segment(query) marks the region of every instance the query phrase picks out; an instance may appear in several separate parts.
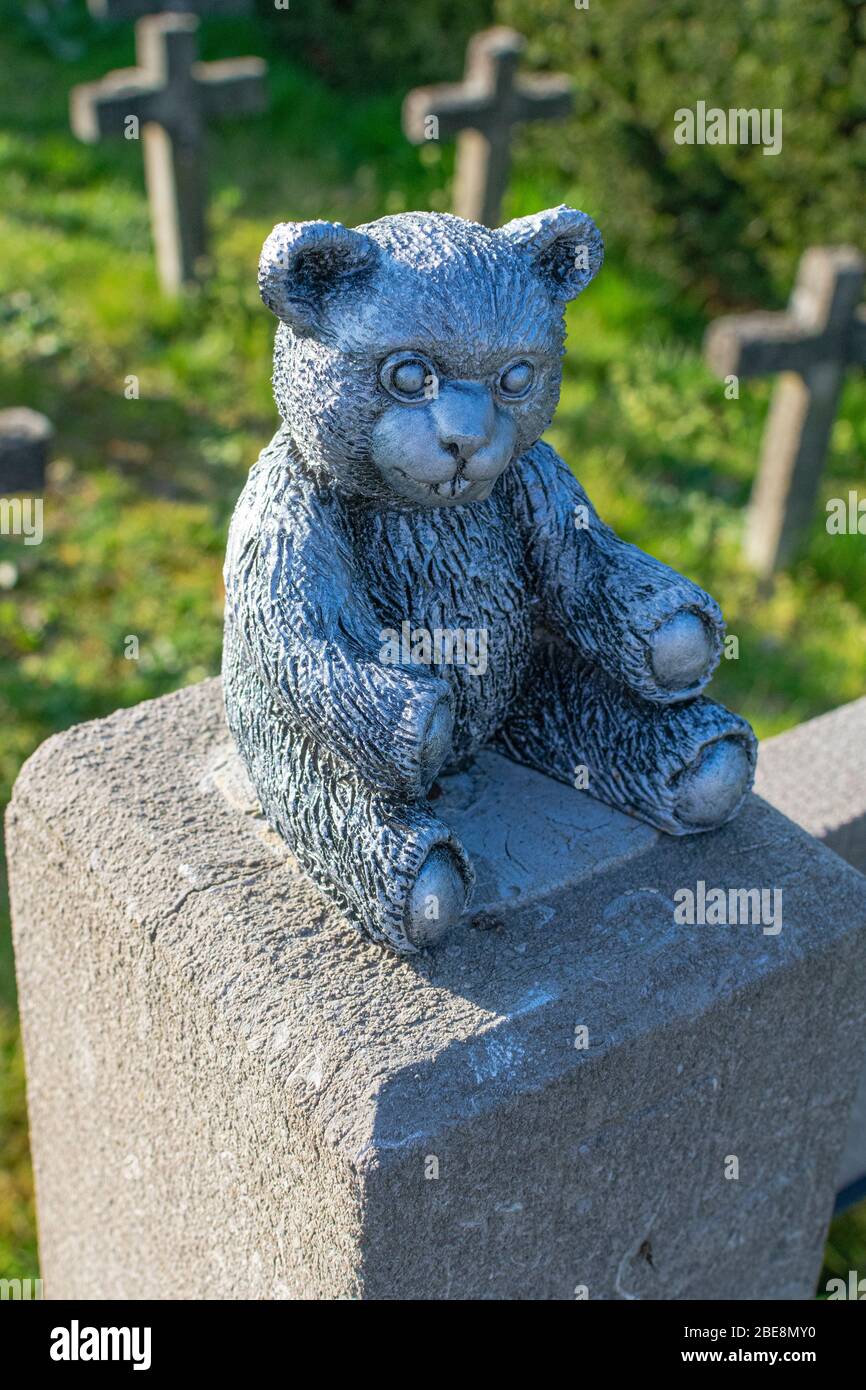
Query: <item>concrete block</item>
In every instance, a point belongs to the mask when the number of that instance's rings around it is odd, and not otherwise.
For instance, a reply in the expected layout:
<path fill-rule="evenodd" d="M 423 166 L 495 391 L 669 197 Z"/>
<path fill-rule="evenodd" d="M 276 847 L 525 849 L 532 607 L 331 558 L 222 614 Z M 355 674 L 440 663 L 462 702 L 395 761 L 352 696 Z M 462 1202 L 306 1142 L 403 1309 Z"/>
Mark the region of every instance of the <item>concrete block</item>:
<path fill-rule="evenodd" d="M 769 802 L 859 870 L 866 874 L 866 697 L 796 727 L 761 744 L 755 789 Z M 842 1192 L 866 1181 L 866 1056 L 852 1110 L 838 1176 L 838 1186 Z M 866 995 L 861 1003 L 861 1030 L 866 1054 Z M 866 896 L 866 882 L 861 889 Z"/>
<path fill-rule="evenodd" d="M 733 824 L 712 835 L 672 840 L 574 791 L 492 756 L 448 785 L 440 802 L 475 856 L 481 886 L 474 917 L 441 952 L 400 958 L 358 938 L 306 880 L 263 820 L 231 752 L 215 681 L 51 738 L 21 771 L 7 819 L 11 886 L 46 1296 L 58 1298 L 575 1299 L 810 1298 L 818 1275 L 861 1040 L 859 1006 L 866 983 L 866 906 L 859 874 L 756 798 Z M 761 924 L 680 925 L 674 906 L 699 886 L 781 890 L 781 931 Z"/>
<path fill-rule="evenodd" d="M 764 798 L 862 872 L 866 872 L 866 698 L 861 698 L 761 743 L 754 789 Z"/>

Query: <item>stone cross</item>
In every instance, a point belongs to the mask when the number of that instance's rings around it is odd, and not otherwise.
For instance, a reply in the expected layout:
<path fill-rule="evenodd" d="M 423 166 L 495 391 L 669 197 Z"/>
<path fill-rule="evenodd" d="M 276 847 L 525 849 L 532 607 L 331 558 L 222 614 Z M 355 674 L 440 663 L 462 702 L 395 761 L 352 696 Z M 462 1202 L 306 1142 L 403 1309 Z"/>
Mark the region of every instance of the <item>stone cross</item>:
<path fill-rule="evenodd" d="M 73 88 L 70 101 L 72 131 L 82 140 L 92 144 L 106 137 L 127 135 L 141 123 L 146 175 L 160 282 L 168 294 L 195 280 L 197 263 L 206 252 L 204 150 L 205 122 L 211 116 L 257 113 L 265 107 L 264 62 L 258 58 L 242 58 L 204 64 L 198 61 L 198 20 L 190 14 L 166 13 L 143 18 L 136 25 L 137 68 L 119 70 L 94 83 Z"/>
<path fill-rule="evenodd" d="M 43 415 L 27 407 L 17 407 L 0 411 L 0 496 L 15 493 L 30 493 L 41 492 L 45 483 L 45 473 L 53 432 L 51 422 Z"/>
<path fill-rule="evenodd" d="M 492 226 L 499 225 L 501 202 L 509 180 L 511 129 L 517 123 L 565 117 L 573 107 L 570 80 L 561 74 L 518 79 L 515 72 L 526 41 L 514 31 L 500 26 L 476 34 L 468 46 L 464 82 L 410 90 L 403 105 L 403 130 L 410 141 L 418 145 L 429 139 L 458 137 L 454 211 L 466 219 Z"/>
<path fill-rule="evenodd" d="M 788 311 L 725 317 L 710 326 L 705 343 L 706 361 L 719 376 L 749 377 L 779 372 L 784 373 L 773 398 L 764 438 L 762 457 L 749 508 L 745 545 L 748 561 L 767 577 L 791 558 L 798 540 L 811 521 L 846 367 L 866 364 L 866 312 L 860 304 L 866 259 L 852 247 L 813 247 L 803 255 Z"/>

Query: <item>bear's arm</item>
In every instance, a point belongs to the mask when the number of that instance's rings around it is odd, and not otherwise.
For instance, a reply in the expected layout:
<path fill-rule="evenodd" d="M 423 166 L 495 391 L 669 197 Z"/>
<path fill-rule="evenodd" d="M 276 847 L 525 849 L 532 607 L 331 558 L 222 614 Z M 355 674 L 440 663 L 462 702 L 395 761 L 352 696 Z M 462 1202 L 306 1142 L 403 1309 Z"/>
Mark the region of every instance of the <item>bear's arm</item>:
<path fill-rule="evenodd" d="M 618 537 L 600 518 L 567 465 L 547 443 L 539 442 L 517 462 L 511 480 L 514 506 L 524 537 L 528 562 L 536 583 L 545 626 L 614 678 L 644 698 L 665 703 L 693 695 L 707 683 L 719 658 L 724 628 L 721 612 L 713 599 L 690 580 Z M 711 654 L 705 674 L 688 686 L 678 689 L 660 684 L 652 667 L 653 641 L 662 625 L 682 613 L 698 614 L 706 626 Z"/>
<path fill-rule="evenodd" d="M 423 766 L 425 735 L 451 694 L 447 683 L 425 671 L 381 664 L 378 622 L 353 562 L 337 501 L 289 482 L 283 469 L 273 468 L 252 475 L 232 521 L 225 570 L 227 606 L 256 670 L 278 708 L 309 735 L 335 753 L 371 785 L 382 790 L 416 791 L 431 771 Z"/>

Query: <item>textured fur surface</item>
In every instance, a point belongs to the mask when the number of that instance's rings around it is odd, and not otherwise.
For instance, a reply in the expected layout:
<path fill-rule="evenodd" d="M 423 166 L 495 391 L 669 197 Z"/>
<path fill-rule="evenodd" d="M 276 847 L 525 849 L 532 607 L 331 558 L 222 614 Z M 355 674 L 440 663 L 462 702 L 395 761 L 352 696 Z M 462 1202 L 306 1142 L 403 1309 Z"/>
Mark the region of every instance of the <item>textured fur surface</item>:
<path fill-rule="evenodd" d="M 283 425 L 252 471 L 233 518 L 226 562 L 225 692 L 228 721 L 268 817 L 318 884 L 365 934 L 403 951 L 417 948 L 414 892 L 447 862 L 467 898 L 473 869 L 425 794 L 437 773 L 464 764 L 487 743 L 551 775 L 571 782 L 579 765 L 588 768 L 590 792 L 675 834 L 708 828 L 733 814 L 750 783 L 755 741 L 745 722 L 699 695 L 719 657 L 723 622 L 715 602 L 691 582 L 617 538 L 597 515 L 568 468 L 540 438 L 558 401 L 566 303 L 585 288 L 602 263 L 601 239 L 589 217 L 563 207 L 492 230 L 443 215 L 405 214 L 352 230 L 325 223 L 280 224 L 265 244 L 259 276 L 263 298 L 279 318 L 273 383 Z"/>

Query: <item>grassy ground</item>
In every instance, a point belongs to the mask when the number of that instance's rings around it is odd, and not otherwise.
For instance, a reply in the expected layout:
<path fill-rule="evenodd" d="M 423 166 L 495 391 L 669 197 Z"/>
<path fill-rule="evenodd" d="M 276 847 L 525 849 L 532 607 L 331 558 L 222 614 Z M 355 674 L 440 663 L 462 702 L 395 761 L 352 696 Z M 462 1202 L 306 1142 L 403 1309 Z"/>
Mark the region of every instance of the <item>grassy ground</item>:
<path fill-rule="evenodd" d="M 399 136 L 399 95 L 343 100 L 297 69 L 272 62 L 270 111 L 265 116 L 211 132 L 213 273 L 203 290 L 175 305 L 159 300 L 152 267 L 139 146 L 129 141 L 86 150 L 67 133 L 67 88 L 132 61 L 131 28 L 96 33 L 75 61 L 58 62 L 12 18 L 0 31 L 0 401 L 44 409 L 59 432 L 45 511 L 46 541 L 36 548 L 0 536 L 0 806 L 24 758 L 51 732 L 194 681 L 218 670 L 221 635 L 221 563 L 227 519 L 248 467 L 275 427 L 269 385 L 272 324 L 255 295 L 255 265 L 262 238 L 278 218 L 328 217 L 352 223 L 411 206 L 448 207 L 449 151 L 410 149 Z M 738 401 L 727 401 L 700 361 L 701 318 L 649 271 L 626 270 L 612 247 L 606 269 L 584 301 L 573 307 L 564 393 L 551 440 L 570 461 L 605 517 L 622 533 L 722 595 L 730 630 L 740 638 L 739 659 L 723 663 L 715 689 L 765 736 L 862 694 L 866 657 L 866 553 L 862 537 L 827 537 L 818 518 L 800 562 L 770 590 L 759 592 L 740 562 L 738 543 L 770 388 L 749 382 Z M 35 1274 L 36 1257 L 23 1090 L 5 895 L 0 884 L 0 1276 Z M 826 497 L 859 486 L 866 447 L 866 387 L 853 381 L 846 392 L 824 483 Z M 592 189 L 560 185 L 518 158 L 508 215 L 567 201 L 593 208 Z M 866 1268 L 866 1209 L 835 1224 L 827 1258 L 833 1273 Z M 261 51 L 261 32 L 253 22 L 208 25 L 205 57 Z M 140 660 L 125 657 L 129 636 L 138 637 Z M 138 400 L 125 396 L 130 375 L 138 378 Z"/>

